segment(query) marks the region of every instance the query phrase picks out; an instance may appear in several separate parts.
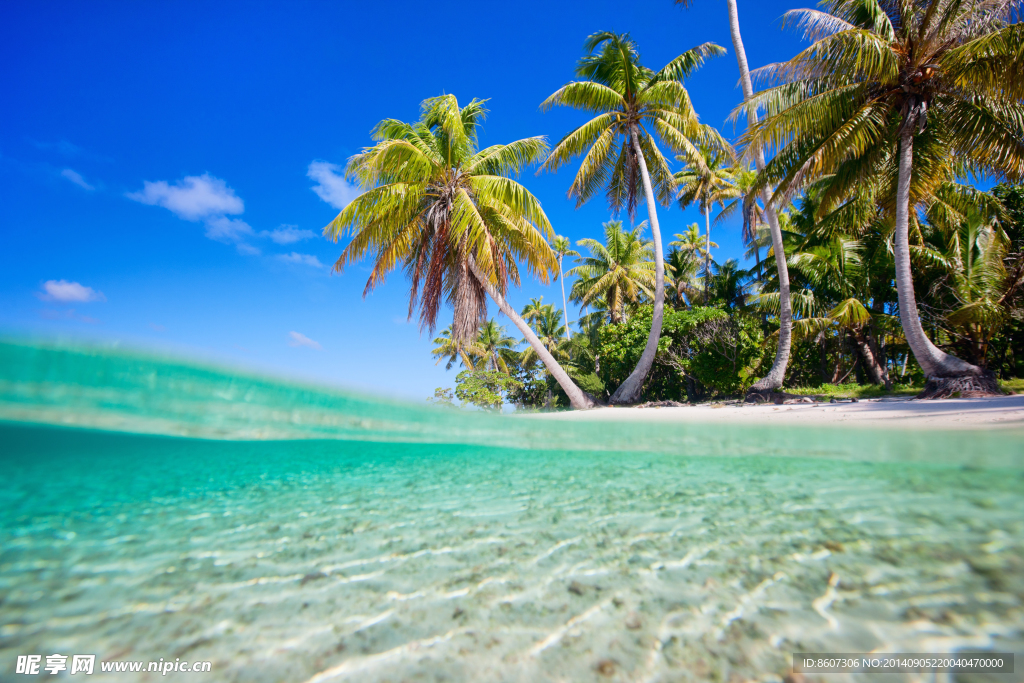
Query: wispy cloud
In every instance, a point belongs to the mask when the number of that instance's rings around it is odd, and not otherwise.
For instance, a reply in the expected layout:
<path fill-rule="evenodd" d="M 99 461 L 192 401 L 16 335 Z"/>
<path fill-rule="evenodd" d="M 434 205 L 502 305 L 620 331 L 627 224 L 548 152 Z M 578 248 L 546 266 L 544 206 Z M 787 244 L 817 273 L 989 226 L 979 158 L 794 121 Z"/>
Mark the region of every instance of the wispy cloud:
<path fill-rule="evenodd" d="M 272 231 L 262 231 L 260 234 L 267 237 L 277 244 L 284 245 L 290 244 L 315 237 L 315 233 L 310 230 L 300 229 L 294 225 L 283 225 Z"/>
<path fill-rule="evenodd" d="M 324 265 L 315 255 L 303 254 L 295 252 L 291 252 L 290 254 L 281 254 L 277 256 L 278 259 L 286 263 L 304 265 L 319 268 L 324 268 Z"/>
<path fill-rule="evenodd" d="M 85 180 L 81 174 L 69 168 L 66 168 L 61 171 L 61 176 L 78 186 L 88 191 L 92 191 L 96 188 L 87 182 Z"/>
<path fill-rule="evenodd" d="M 43 291 L 37 294 L 40 299 L 48 301 L 67 302 L 76 302 L 83 303 L 97 301 L 105 301 L 106 297 L 100 292 L 77 282 L 72 282 L 63 280 L 48 280 L 42 285 Z"/>
<path fill-rule="evenodd" d="M 234 219 L 223 216 L 206 219 L 206 228 L 205 235 L 211 239 L 227 243 L 237 243 L 254 234 L 254 230 L 244 221 L 240 219 Z"/>
<path fill-rule="evenodd" d="M 192 221 L 244 213 L 244 203 L 223 180 L 207 174 L 199 176 L 187 176 L 182 180 L 173 184 L 163 181 L 152 182 L 145 181 L 141 192 L 127 193 L 128 198 L 145 204 L 161 206 L 170 210 L 181 218 Z"/>
<path fill-rule="evenodd" d="M 205 237 L 227 244 L 234 244 L 239 253 L 250 256 L 258 256 L 263 252 L 251 240 L 266 238 L 279 245 L 292 244 L 316 236 L 312 231 L 285 224 L 271 231 L 257 231 L 243 219 L 236 217 L 244 212 L 244 202 L 224 180 L 207 174 L 199 176 L 187 176 L 179 181 L 172 183 L 166 181 L 144 182 L 142 191 L 126 193 L 127 198 L 144 204 L 164 207 L 182 219 L 205 224 Z M 323 267 L 316 257 L 294 253 L 277 256 L 287 262 Z"/>
<path fill-rule="evenodd" d="M 306 347 L 318 350 L 323 350 L 321 344 L 296 331 L 289 331 L 289 346 L 294 347 Z"/>
<path fill-rule="evenodd" d="M 321 199 L 337 209 L 342 209 L 363 192 L 360 187 L 346 180 L 340 166 L 324 161 L 313 161 L 308 167 L 307 176 L 318 183 L 312 189 Z"/>

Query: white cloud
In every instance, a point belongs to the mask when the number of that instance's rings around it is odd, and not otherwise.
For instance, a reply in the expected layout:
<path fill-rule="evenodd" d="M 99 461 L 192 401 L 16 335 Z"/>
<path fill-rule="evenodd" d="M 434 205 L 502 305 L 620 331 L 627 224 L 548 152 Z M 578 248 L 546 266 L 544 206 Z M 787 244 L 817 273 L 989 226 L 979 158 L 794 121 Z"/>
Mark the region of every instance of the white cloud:
<path fill-rule="evenodd" d="M 259 234 L 270 238 L 274 242 L 281 245 L 291 244 L 303 240 L 315 237 L 315 233 L 309 230 L 302 230 L 294 225 L 283 225 L 272 231 L 263 231 Z"/>
<path fill-rule="evenodd" d="M 313 255 L 303 254 L 295 252 L 291 252 L 290 254 L 282 254 L 277 256 L 278 259 L 284 262 L 292 264 L 299 264 L 319 268 L 324 268 L 324 264 L 320 262 L 318 258 Z"/>
<path fill-rule="evenodd" d="M 322 346 L 317 342 L 296 331 L 289 331 L 289 346 L 296 347 L 306 347 L 318 350 L 322 350 Z"/>
<path fill-rule="evenodd" d="M 318 183 L 311 189 L 324 201 L 336 208 L 341 209 L 362 193 L 361 188 L 345 179 L 341 169 L 338 165 L 323 161 L 313 161 L 308 167 L 307 176 Z"/>
<path fill-rule="evenodd" d="M 43 285 L 43 292 L 38 294 L 40 299 L 51 301 L 68 302 L 80 302 L 105 301 L 106 299 L 102 292 L 96 291 L 90 287 L 84 286 L 77 282 L 71 282 L 63 280 L 47 280 Z"/>
<path fill-rule="evenodd" d="M 183 219 L 194 221 L 212 217 L 244 213 L 244 203 L 223 180 L 206 174 L 200 176 L 187 176 L 182 180 L 172 185 L 165 181 L 150 182 L 145 180 L 142 192 L 128 193 L 126 197 L 145 204 L 161 206 L 168 209 Z"/>
<path fill-rule="evenodd" d="M 239 242 L 236 246 L 238 252 L 243 255 L 252 256 L 257 256 L 262 253 L 260 249 L 247 243 L 243 242 Z"/>
<path fill-rule="evenodd" d="M 71 182 L 86 190 L 90 191 L 95 190 L 95 187 L 86 182 L 82 176 L 77 172 L 69 168 L 66 168 L 61 171 L 61 176 L 62 176 Z"/>
<path fill-rule="evenodd" d="M 254 235 L 253 229 L 244 220 L 228 218 L 224 216 L 214 218 L 210 218 L 206 220 L 206 229 L 205 233 L 208 238 L 227 243 L 236 243 L 247 237 Z"/>

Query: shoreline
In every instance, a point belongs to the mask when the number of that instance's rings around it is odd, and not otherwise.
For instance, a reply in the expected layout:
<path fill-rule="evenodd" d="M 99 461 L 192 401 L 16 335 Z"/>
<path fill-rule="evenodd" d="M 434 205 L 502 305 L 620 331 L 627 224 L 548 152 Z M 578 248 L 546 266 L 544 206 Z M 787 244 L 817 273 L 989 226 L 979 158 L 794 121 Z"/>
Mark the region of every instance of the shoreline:
<path fill-rule="evenodd" d="M 773 404 L 699 404 L 682 407 L 604 407 L 591 410 L 533 414 L 524 417 L 553 420 L 645 422 L 692 424 L 701 423 L 709 424 L 786 425 L 826 426 L 830 425 L 883 427 L 901 429 L 947 429 L 967 430 L 1024 428 L 1024 394 L 998 397 L 921 400 L 902 398 L 861 399 L 857 402 Z"/>

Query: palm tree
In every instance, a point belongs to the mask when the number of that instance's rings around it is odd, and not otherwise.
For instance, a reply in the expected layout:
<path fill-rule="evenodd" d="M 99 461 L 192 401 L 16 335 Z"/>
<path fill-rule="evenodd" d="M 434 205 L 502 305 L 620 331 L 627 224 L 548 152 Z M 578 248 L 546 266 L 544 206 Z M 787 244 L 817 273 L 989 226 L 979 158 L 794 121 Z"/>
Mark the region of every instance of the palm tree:
<path fill-rule="evenodd" d="M 890 210 L 894 215 L 894 254 L 900 318 L 908 344 L 930 382 L 923 396 L 955 391 L 998 391 L 994 375 L 941 350 L 926 337 L 919 315 L 911 269 L 909 227 L 915 208 L 925 208 L 936 188 L 956 174 L 992 174 L 1013 179 L 1024 177 L 1024 61 L 1019 57 L 1024 25 L 1011 22 L 1016 2 L 982 0 L 968 3 L 933 0 L 826 0 L 823 11 L 799 10 L 787 13 L 786 19 L 801 22 L 813 44 L 788 62 L 765 67 L 764 75 L 780 82 L 748 101 L 747 112 L 764 107 L 767 119 L 749 129 L 746 138 L 753 146 L 774 145 L 782 148 L 760 176 L 759 184 L 778 184 L 773 201 L 790 196 L 804 184 L 829 173 L 842 180 L 833 184 L 834 197 L 847 196 L 853 186 L 881 177 L 896 191 Z"/>
<path fill-rule="evenodd" d="M 544 347 L 554 356 L 564 361 L 569 359 L 570 340 L 566 337 L 566 327 L 561 323 L 562 313 L 549 304 L 535 322 L 536 332 Z M 523 366 L 529 366 L 537 360 L 537 356 L 532 348 L 528 348 L 523 353 L 521 361 Z"/>
<path fill-rule="evenodd" d="M 543 296 L 536 298 L 531 298 L 530 302 L 523 308 L 520 314 L 525 321 L 532 322 L 537 318 L 543 314 L 544 309 L 551 304 L 543 304 Z"/>
<path fill-rule="evenodd" d="M 986 368 L 989 342 L 1010 317 L 1011 312 L 1008 300 L 1016 283 L 1008 274 L 1004 261 L 1008 251 L 1009 241 L 998 225 L 997 200 L 992 196 L 961 187 L 945 186 L 939 192 L 942 201 L 935 202 L 928 212 L 930 230 L 926 231 L 924 244 L 911 247 L 915 260 L 924 266 L 931 280 L 932 297 L 941 308 L 945 323 L 973 363 Z"/>
<path fill-rule="evenodd" d="M 579 257 L 579 253 L 571 249 L 571 244 L 567 237 L 560 236 L 556 236 L 552 244 L 553 250 L 558 260 L 559 276 L 563 299 L 563 309 L 565 316 L 565 328 L 569 339 L 571 340 L 571 329 L 567 314 L 568 311 L 564 284 L 563 259 L 567 256 Z"/>
<path fill-rule="evenodd" d="M 491 319 L 481 325 L 475 344 L 476 354 L 484 368 L 489 364 L 493 370 L 506 374 L 510 374 L 508 364 L 517 362 L 519 354 L 515 349 L 517 342 L 515 338 L 507 335 L 504 327 L 497 324 L 495 320 Z"/>
<path fill-rule="evenodd" d="M 749 282 L 751 273 L 740 268 L 737 259 L 729 259 L 721 265 L 715 264 L 716 272 L 713 277 L 712 284 L 712 300 L 721 301 L 728 309 L 746 309 L 750 287 Z"/>
<path fill-rule="evenodd" d="M 708 145 L 727 146 L 720 136 L 707 137 L 708 130 L 699 125 L 682 80 L 703 64 L 705 58 L 723 53 L 724 49 L 711 43 L 700 45 L 677 57 L 656 73 L 641 64 L 636 44 L 627 35 L 601 31 L 589 37 L 585 44 L 586 55 L 577 64 L 576 74 L 580 79 L 564 86 L 542 102 L 542 109 L 563 105 L 594 112 L 598 115 L 567 135 L 555 147 L 542 167 L 553 171 L 577 156 L 585 157 L 569 191 L 580 207 L 604 185 L 608 202 L 614 213 L 626 208 L 632 220 L 642 192 L 645 197 L 654 243 L 655 273 L 652 323 L 646 346 L 635 369 L 610 398 L 612 403 L 632 403 L 637 400 L 655 358 L 663 320 L 664 292 L 663 248 L 657 216 L 655 194 L 666 205 L 671 199 L 674 182 L 667 163 L 656 143 L 649 126 L 672 148 L 684 152 L 694 148 L 693 140 Z"/>
<path fill-rule="evenodd" d="M 606 301 L 612 324 L 623 322 L 627 303 L 639 303 L 641 295 L 654 300 L 655 294 L 657 269 L 665 267 L 653 259 L 656 254 L 651 242 L 641 239 L 646 221 L 627 233 L 623 230 L 621 221 L 604 222 L 605 244 L 589 238 L 581 240 L 577 243 L 588 249 L 592 255 L 576 259 L 579 264 L 568 273 L 579 278 L 573 285 L 571 295 L 573 301 L 588 305 L 602 298 Z"/>
<path fill-rule="evenodd" d="M 763 215 L 769 227 L 775 260 L 780 291 L 779 321 L 780 325 L 775 359 L 771 368 L 765 376 L 753 384 L 748 391 L 748 400 L 763 397 L 782 386 L 788 364 L 792 340 L 792 313 L 789 278 L 784 248 L 784 240 L 775 207 L 770 204 L 768 191 L 765 187 L 759 194 L 764 208 Z M 750 72 L 740 30 L 736 0 L 727 0 L 731 39 L 735 50 L 745 104 L 749 103 L 754 94 Z M 752 143 L 746 151 L 752 156 L 759 173 L 766 167 L 763 147 Z M 754 126 L 758 121 L 757 107 L 747 107 L 748 126 Z M 676 4 L 689 8 L 693 0 L 675 0 Z M 866 0 L 873 3 L 878 0 Z"/>
<path fill-rule="evenodd" d="M 473 369 L 475 365 L 470 357 L 478 352 L 474 344 L 467 345 L 453 338 L 451 332 L 452 328 L 448 325 L 434 341 L 437 346 L 432 351 L 432 356 L 436 358 L 438 363 L 447 358 L 446 370 L 451 370 L 456 360 L 460 360 L 467 369 Z"/>
<path fill-rule="evenodd" d="M 447 95 L 423 101 L 420 121 L 411 124 L 389 118 L 379 123 L 372 132 L 377 144 L 350 158 L 346 174 L 369 188 L 344 208 L 324 232 L 336 241 L 345 234 L 352 237 L 335 264 L 335 272 L 373 252 L 374 265 L 364 291 L 364 297 L 401 263 L 411 281 L 409 316 L 419 307 L 421 327 L 434 329 L 443 297 L 455 309 L 451 336 L 464 343 L 475 338 L 481 322 L 486 318 L 486 295 L 490 296 L 521 332 L 562 387 L 574 408 L 592 408 L 596 402 L 579 389 L 504 298 L 510 286 L 520 283 L 519 261 L 545 284 L 558 263 L 546 240 L 554 234 L 538 200 L 510 176 L 543 157 L 548 147 L 542 137 L 527 138 L 477 151 L 477 133 L 486 111 L 482 101 L 474 100 L 461 109 L 455 97 Z"/>
<path fill-rule="evenodd" d="M 692 153 L 677 156 L 677 159 L 686 163 L 686 167 L 674 175 L 679 188 L 676 197 L 682 209 L 696 202 L 705 218 L 706 228 L 705 266 L 706 272 L 706 293 L 711 281 L 711 229 L 710 212 L 713 205 L 717 203 L 723 210 L 727 200 L 733 200 L 741 195 L 735 183 L 735 175 L 732 169 L 725 165 L 731 155 L 719 150 L 699 148 Z"/>
<path fill-rule="evenodd" d="M 697 260 L 702 261 L 709 255 L 709 248 L 719 248 L 718 243 L 710 242 L 701 234 L 697 222 L 689 225 L 686 232 L 674 234 L 676 240 L 670 243 L 670 246 L 680 249 L 682 252 L 690 254 Z"/>
<path fill-rule="evenodd" d="M 665 261 L 667 270 L 672 273 L 671 282 L 675 301 L 687 307 L 693 305 L 695 301 L 702 298 L 703 294 L 701 290 L 700 281 L 697 274 L 701 263 L 700 259 L 691 251 L 684 250 L 678 247 L 673 247 L 669 252 Z"/>

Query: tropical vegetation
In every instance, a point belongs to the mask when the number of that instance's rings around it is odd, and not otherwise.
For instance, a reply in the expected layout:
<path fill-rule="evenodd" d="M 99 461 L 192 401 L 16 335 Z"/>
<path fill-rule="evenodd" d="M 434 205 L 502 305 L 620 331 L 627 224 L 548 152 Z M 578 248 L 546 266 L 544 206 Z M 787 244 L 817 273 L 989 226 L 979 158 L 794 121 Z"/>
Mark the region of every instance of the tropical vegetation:
<path fill-rule="evenodd" d="M 598 33 L 587 39 L 573 80 L 540 104 L 583 110 L 591 117 L 549 148 L 542 135 L 480 149 L 478 139 L 485 101 L 474 100 L 462 107 L 450 94 L 424 101 L 418 122 L 385 119 L 371 132 L 375 143 L 350 159 L 346 172 L 365 189 L 325 230 L 334 239 L 349 238 L 335 270 L 367 257 L 373 261 L 364 296 L 400 266 L 410 283 L 408 314 L 433 333 L 444 307 L 453 318 L 434 340 L 433 357 L 456 374 L 455 389 L 438 388 L 431 402 L 498 410 L 509 403 L 523 409 L 654 401 L 771 400 L 782 390 L 834 399 L 912 393 L 933 397 L 995 393 L 1018 385 L 1024 370 L 1024 189 L 1024 117 L 1023 30 L 1013 3 L 927 0 L 826 0 L 820 9 L 789 12 L 784 20 L 801 28 L 811 45 L 790 60 L 750 72 L 743 49 L 735 0 L 726 1 L 743 94 L 732 115 L 748 124 L 733 145 L 697 116 L 683 82 L 708 58 L 725 52 L 711 42 L 690 49 L 657 71 L 645 67 L 629 34 Z M 554 172 L 578 158 L 580 163 L 567 191 L 578 207 L 603 191 L 612 216 L 571 240 L 556 234 L 538 200 L 515 177 L 529 167 Z M 536 296 L 517 312 L 507 300 L 525 270 L 543 285 L 558 280 L 557 305 Z M 657 207 L 697 208 L 704 222 L 676 227 L 666 253 Z M 711 232 L 739 221 L 746 261 L 721 256 Z M 488 314 L 488 298 L 511 325 Z M 647 220 L 634 220 L 642 200 Z"/>

